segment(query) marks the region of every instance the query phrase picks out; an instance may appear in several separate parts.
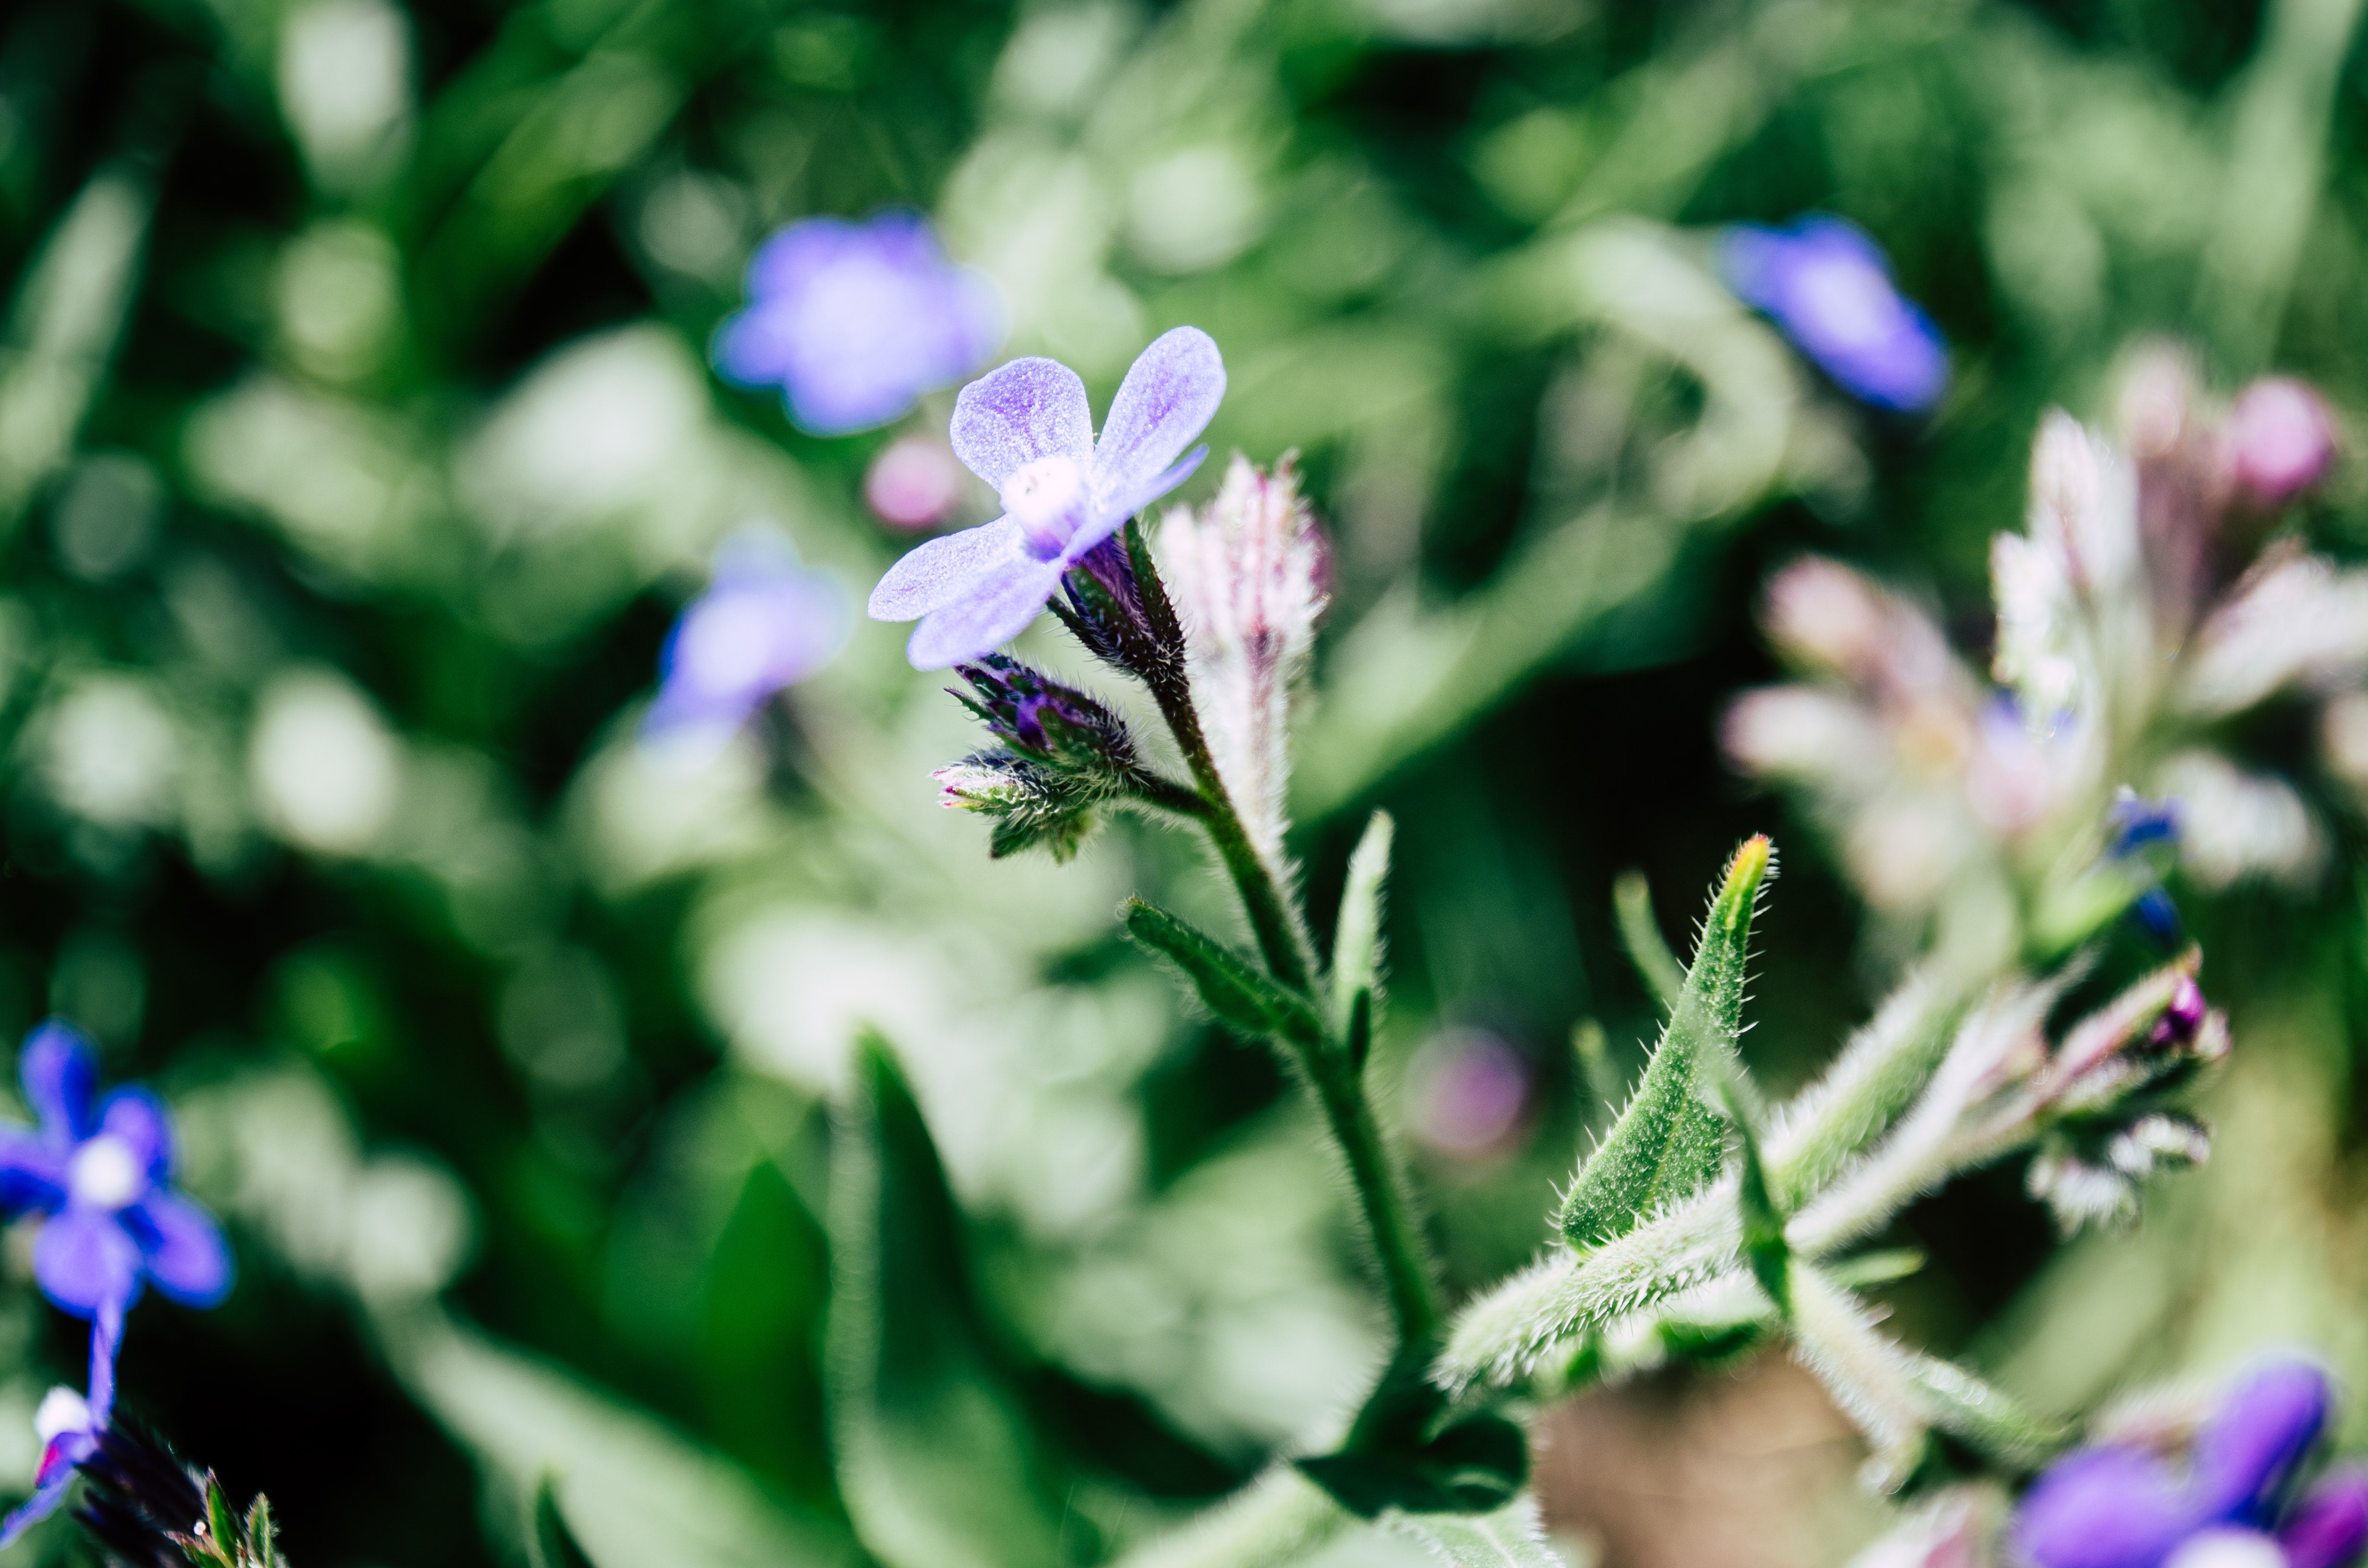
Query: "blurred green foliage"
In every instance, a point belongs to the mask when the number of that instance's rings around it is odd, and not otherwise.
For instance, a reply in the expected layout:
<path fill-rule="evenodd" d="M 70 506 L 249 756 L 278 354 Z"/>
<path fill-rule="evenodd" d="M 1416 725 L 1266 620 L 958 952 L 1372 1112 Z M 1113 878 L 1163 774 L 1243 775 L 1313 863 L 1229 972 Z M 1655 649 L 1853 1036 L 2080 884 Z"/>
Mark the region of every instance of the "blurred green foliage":
<path fill-rule="evenodd" d="M 181 1106 L 194 1187 L 231 1220 L 244 1282 L 210 1318 L 152 1305 L 131 1324 L 125 1394 L 244 1494 L 268 1486 L 297 1562 L 456 1564 L 524 1558 L 543 1478 L 594 1562 L 834 1563 L 869 1546 L 893 1563 L 1094 1562 L 1185 1505 L 1218 1494 L 1354 1395 L 1381 1344 L 1313 1123 L 1263 1057 L 1182 1012 L 1111 913 L 1137 887 L 1215 930 L 1232 915 L 1190 855 L 1152 833 L 1107 834 L 1073 868 L 988 860 L 974 823 L 934 809 L 927 770 L 968 747 L 962 716 L 877 625 L 721 759 L 683 769 L 635 744 L 661 637 L 723 533 L 763 517 L 859 595 L 905 541 L 861 509 L 864 465 L 898 431 L 819 441 L 706 373 L 703 347 L 759 237 L 795 216 L 915 204 L 1003 289 L 1017 351 L 1063 357 L 1104 396 L 1143 341 L 1182 321 L 1215 335 L 1233 378 L 1212 439 L 1266 460 L 1296 447 L 1337 545 L 1337 595 L 1295 801 L 1320 924 L 1368 806 L 1399 819 L 1385 1062 L 1459 1292 L 1523 1259 L 1600 1105 L 1565 1041 L 1592 1020 L 1633 1073 L 1656 1006 L 1621 957 L 1610 888 L 1623 869 L 1684 891 L 1746 831 L 1795 825 L 1716 757 L 1720 706 L 1770 668 L 1749 613 L 1767 567 L 1806 546 L 1867 562 L 1983 629 L 1988 536 L 2020 517 L 2029 435 L 2049 403 L 2086 409 L 2134 335 L 2190 338 L 2224 381 L 2274 364 L 2314 378 L 2348 418 L 2368 406 L 2368 102 L 2350 0 L 1929 4 L 1335 0 L 814 5 L 754 0 L 19 0 L 0 16 L 0 722 L 6 733 L 0 1030 L 62 1009 Z M 2248 893 L 2191 910 L 2240 1034 L 2310 1071 L 2251 1106 L 2302 1153 L 2243 1189 L 2302 1214 L 2331 1194 L 2363 1020 L 2357 823 L 2315 901 Z M 1816 207 L 1866 226 L 1953 340 L 1956 389 L 1926 426 L 1867 418 L 1818 382 L 1708 271 L 1711 227 Z M 1782 1085 L 1830 1054 L 1883 974 L 1847 891 L 1796 838 L 1766 931 L 1750 1056 Z M 2044 1221 L 2001 1182 L 1918 1212 L 1935 1270 L 1896 1304 L 1937 1342 L 1993 1325 L 2047 1250 Z M 1426 1137 L 1422 1092 L 1444 1029 L 1497 1036 L 1533 1075 L 1520 1121 L 1486 1147 Z M 32 1403 L 79 1351 L 16 1272 L 0 1304 L 0 1468 L 29 1475 Z M 2294 1217 L 2252 1241 L 2285 1286 L 2335 1301 L 2363 1255 Z M 915 1345 L 945 1358 L 945 1411 L 863 1414 Z M 824 1312 L 832 1270 L 865 1272 L 891 1308 L 889 1347 Z M 2308 520 L 2339 556 L 2368 545 L 2356 484 Z M 2162 1355 L 2137 1332 L 2095 1381 Z M 867 1027 L 891 1041 L 911 1081 L 854 1043 Z M 901 1498 L 883 1452 L 935 1478 Z M 2203 1201 L 2161 1226 L 2214 1236 Z M 941 431 L 944 394 L 899 429 Z"/>

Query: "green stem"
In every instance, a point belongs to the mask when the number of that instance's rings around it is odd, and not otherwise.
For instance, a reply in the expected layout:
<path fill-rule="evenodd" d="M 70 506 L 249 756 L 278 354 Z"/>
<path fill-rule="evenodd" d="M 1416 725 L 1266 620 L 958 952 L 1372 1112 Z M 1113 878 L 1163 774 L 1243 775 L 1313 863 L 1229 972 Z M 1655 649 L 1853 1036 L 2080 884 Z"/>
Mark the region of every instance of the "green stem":
<path fill-rule="evenodd" d="M 1331 1130 L 1341 1148 L 1371 1234 L 1384 1290 L 1402 1346 L 1429 1346 L 1435 1339 L 1442 1315 L 1426 1244 L 1417 1223 L 1402 1172 L 1383 1137 L 1364 1084 L 1361 1064 L 1351 1062 L 1338 1043 L 1306 1064 Z"/>

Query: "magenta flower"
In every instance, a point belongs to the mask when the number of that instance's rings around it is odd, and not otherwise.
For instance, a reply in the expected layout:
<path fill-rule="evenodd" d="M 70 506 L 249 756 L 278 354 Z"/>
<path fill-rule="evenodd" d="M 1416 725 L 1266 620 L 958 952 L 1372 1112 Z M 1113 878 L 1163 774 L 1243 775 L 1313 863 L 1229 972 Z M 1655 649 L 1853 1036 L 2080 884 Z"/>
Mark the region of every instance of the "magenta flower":
<path fill-rule="evenodd" d="M 2262 1366 L 2230 1392 L 2198 1434 L 2183 1468 L 2150 1449 L 2129 1444 L 2105 1444 L 2081 1449 L 2053 1465 L 2024 1496 L 2015 1529 L 2022 1553 L 2037 1568 L 2162 1568 L 2192 1543 L 2249 1543 L 2263 1560 L 2296 1568 L 2353 1568 L 2368 1545 L 2368 1477 L 2345 1470 L 2324 1477 L 2296 1499 L 2297 1481 L 2327 1425 L 2332 1396 L 2325 1374 L 2308 1362 L 2286 1361 Z"/>
<path fill-rule="evenodd" d="M 1055 592 L 1063 576 L 1133 515 L 1182 483 L 1206 455 L 1205 446 L 1178 458 L 1211 419 L 1224 392 L 1225 376 L 1218 348 L 1206 334 L 1189 326 L 1171 330 L 1145 347 L 1120 387 L 1098 440 L 1082 381 L 1070 369 L 1044 358 L 1015 359 L 962 390 L 951 426 L 951 445 L 964 464 L 998 491 L 1006 515 L 988 524 L 924 543 L 893 566 L 870 597 L 869 614 L 879 620 L 921 619 L 907 649 L 916 668 L 942 668 L 985 654 L 1026 628 Z"/>
<path fill-rule="evenodd" d="M 1884 255 L 1862 231 L 1839 218 L 1812 214 L 1782 228 L 1743 223 L 1725 232 L 1717 249 L 1720 270 L 1738 296 L 1770 317 L 1794 344 L 1849 393 L 1877 407 L 1920 413 L 1937 402 L 1948 385 L 1947 349 L 1937 327 L 1917 304 L 1897 293 Z"/>
<path fill-rule="evenodd" d="M 217 1304 L 226 1293 L 233 1275 L 230 1256 L 217 1224 L 205 1210 L 172 1189 L 172 1131 L 163 1104 L 144 1088 L 121 1087 L 96 1104 L 97 1060 L 88 1040 L 71 1026 L 52 1018 L 29 1034 L 19 1059 L 23 1087 L 40 1121 L 38 1129 L 0 1128 L 0 1212 L 47 1216 L 33 1244 L 35 1279 L 52 1302 L 78 1317 L 128 1310 L 149 1280 L 176 1302 L 203 1308 Z"/>
<path fill-rule="evenodd" d="M 743 723 L 769 698 L 823 668 L 842 646 L 849 631 L 844 589 L 828 574 L 802 569 L 785 544 L 763 534 L 744 534 L 728 540 L 717 552 L 711 586 L 685 608 L 660 653 L 660 688 L 644 722 L 644 733 L 655 735 L 689 728 L 732 729 Z"/>
<path fill-rule="evenodd" d="M 713 345 L 713 360 L 723 376 L 744 386 L 782 388 L 792 422 L 812 434 L 834 437 L 875 426 L 902 415 L 922 394 L 974 371 L 1001 339 L 1000 311 L 991 286 L 982 275 L 947 262 L 926 219 L 914 212 L 890 210 L 860 223 L 834 218 L 807 219 L 782 229 L 758 248 L 747 270 L 748 306 L 722 324 Z"/>

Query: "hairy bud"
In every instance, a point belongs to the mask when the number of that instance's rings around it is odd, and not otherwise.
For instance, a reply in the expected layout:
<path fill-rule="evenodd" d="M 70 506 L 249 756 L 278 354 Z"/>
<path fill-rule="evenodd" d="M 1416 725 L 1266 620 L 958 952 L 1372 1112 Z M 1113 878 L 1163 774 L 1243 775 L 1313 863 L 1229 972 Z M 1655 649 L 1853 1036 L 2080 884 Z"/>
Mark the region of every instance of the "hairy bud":
<path fill-rule="evenodd" d="M 1123 722 L 1098 700 L 1004 654 L 990 653 L 955 669 L 973 687 L 976 697 L 952 693 L 976 714 L 998 739 L 1020 756 L 1060 773 L 1093 779 L 1106 787 L 1121 786 L 1137 767 L 1136 744 Z"/>
<path fill-rule="evenodd" d="M 1097 824 L 1093 809 L 1103 795 L 1075 777 L 1008 751 L 979 752 L 932 774 L 941 790 L 943 806 L 973 812 L 993 820 L 989 854 L 996 859 L 1034 847 L 1044 847 L 1058 863 L 1071 859 Z"/>

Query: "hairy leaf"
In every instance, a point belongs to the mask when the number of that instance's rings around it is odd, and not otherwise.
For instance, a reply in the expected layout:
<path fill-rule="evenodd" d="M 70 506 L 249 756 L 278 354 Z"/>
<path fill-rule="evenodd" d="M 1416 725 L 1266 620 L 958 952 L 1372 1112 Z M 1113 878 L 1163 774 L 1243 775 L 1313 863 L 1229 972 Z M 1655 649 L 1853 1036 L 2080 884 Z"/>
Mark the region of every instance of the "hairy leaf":
<path fill-rule="evenodd" d="M 1385 1528 L 1421 1544 L 1452 1568 L 1568 1568 L 1565 1561 L 1545 1540 L 1535 1499 L 1526 1494 L 1486 1514 L 1415 1514 L 1393 1512 L 1382 1519 Z"/>
<path fill-rule="evenodd" d="M 1580 1171 L 1561 1212 L 1560 1228 L 1575 1246 L 1596 1246 L 1631 1231 L 1642 1217 L 1692 1195 L 1715 1176 L 1725 1157 L 1722 1118 L 1705 1099 L 1702 1074 L 1706 1061 L 1724 1073 L 1738 1040 L 1748 940 L 1758 892 L 1770 866 L 1770 843 L 1757 835 L 1738 848 L 1715 895 L 1681 994 L 1638 1088 L 1619 1119 Z"/>
<path fill-rule="evenodd" d="M 1309 1001 L 1270 979 L 1225 945 L 1175 916 L 1140 900 L 1130 900 L 1122 914 L 1129 934 L 1144 947 L 1174 962 L 1189 977 L 1201 999 L 1220 1020 L 1254 1038 L 1277 1038 L 1306 1051 L 1323 1047 L 1325 1028 Z"/>
<path fill-rule="evenodd" d="M 1393 820 L 1385 812 L 1373 812 L 1351 857 L 1336 928 L 1329 995 L 1330 1020 L 1335 1032 L 1345 1035 L 1359 994 L 1378 991 L 1382 949 L 1382 908 L 1394 831 Z"/>

